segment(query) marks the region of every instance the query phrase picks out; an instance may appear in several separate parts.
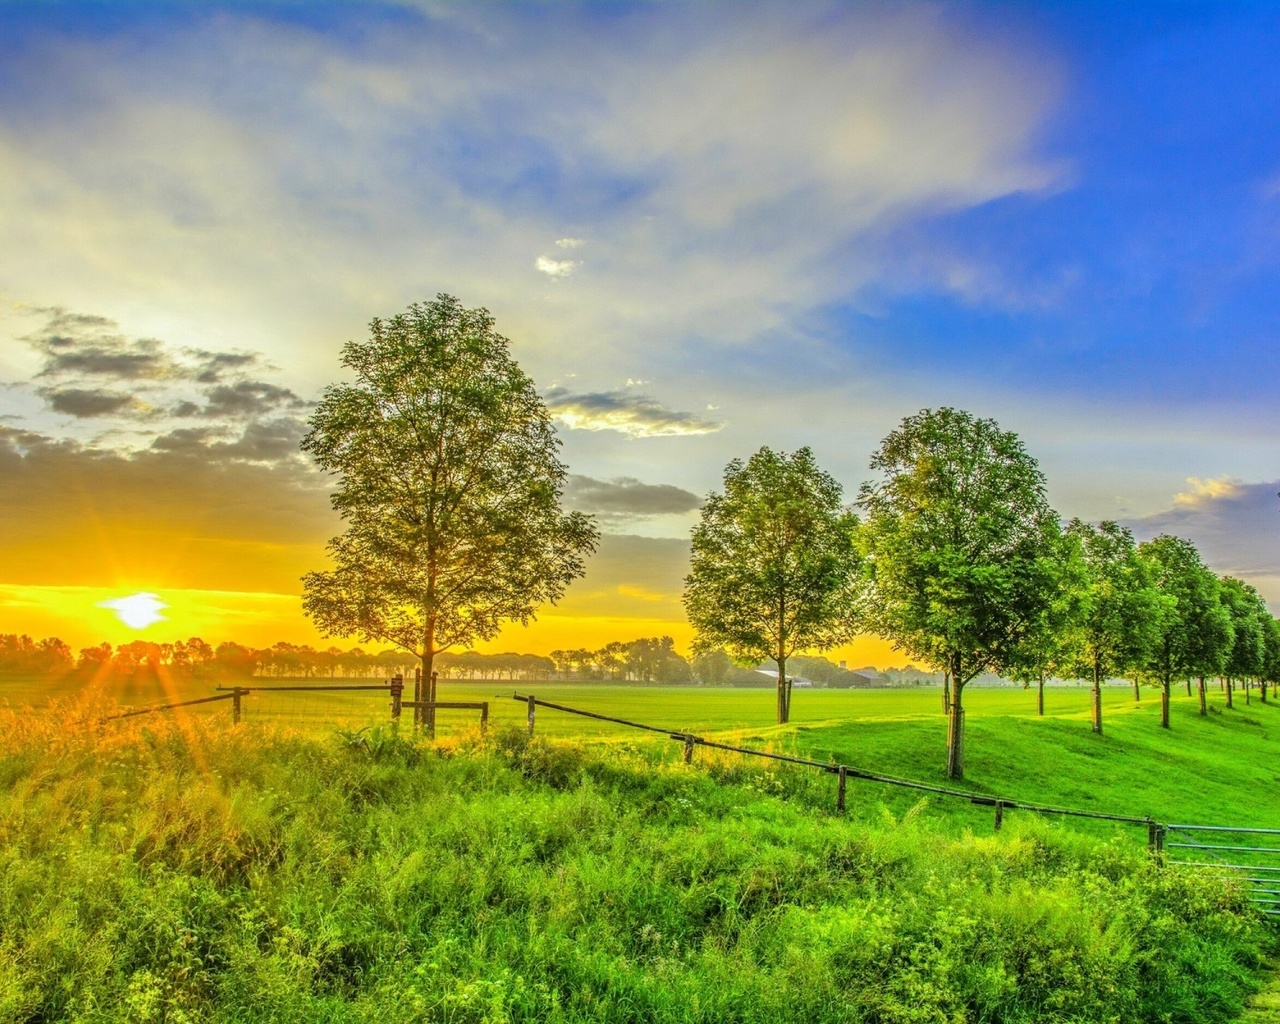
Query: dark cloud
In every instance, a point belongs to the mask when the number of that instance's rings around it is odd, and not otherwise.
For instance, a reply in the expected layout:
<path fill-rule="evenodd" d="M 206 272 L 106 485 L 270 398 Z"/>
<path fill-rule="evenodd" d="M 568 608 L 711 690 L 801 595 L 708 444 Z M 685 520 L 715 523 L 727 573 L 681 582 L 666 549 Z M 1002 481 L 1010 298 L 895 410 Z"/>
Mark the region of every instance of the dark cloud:
<path fill-rule="evenodd" d="M 197 383 L 210 384 L 220 382 L 227 373 L 243 371 L 261 364 L 261 359 L 256 354 L 239 352 L 210 352 L 203 350 L 190 350 L 190 354 L 201 362 L 195 373 L 194 379 Z"/>
<path fill-rule="evenodd" d="M 293 418 L 280 418 L 250 423 L 239 431 L 220 425 L 175 429 L 159 436 L 151 443 L 151 451 L 179 457 L 222 463 L 239 462 L 282 466 L 289 465 L 310 466 L 309 461 L 299 448 L 299 443 L 307 428 L 306 422 Z"/>
<path fill-rule="evenodd" d="M 310 462 L 300 450 L 299 444 L 307 429 L 306 422 L 293 418 L 283 418 L 257 422 L 248 425 L 239 438 L 234 441 L 215 446 L 215 451 L 220 457 L 240 461 L 269 464 L 296 463 L 309 466 Z"/>
<path fill-rule="evenodd" d="M 135 404 L 135 399 L 131 395 L 105 389 L 45 388 L 40 390 L 40 394 L 47 400 L 54 411 L 79 418 L 94 418 L 123 412 Z"/>
<path fill-rule="evenodd" d="M 268 414 L 283 408 L 301 409 L 308 404 L 290 389 L 255 380 L 244 380 L 231 384 L 217 384 L 206 391 L 207 404 L 197 414 L 211 418 L 228 418 L 239 419 L 252 418 Z"/>
<path fill-rule="evenodd" d="M 80 418 L 126 416 L 133 419 L 194 418 L 241 423 L 303 409 L 309 404 L 288 388 L 247 376 L 250 369 L 273 369 L 257 353 L 172 346 L 154 338 L 128 337 L 114 320 L 101 316 L 72 313 L 58 306 L 36 310 L 46 318 L 42 326 L 22 339 L 45 357 L 36 378 L 50 382 L 37 390 L 54 411 Z M 104 378 L 117 384 L 132 384 L 133 395 L 104 385 Z"/>
<path fill-rule="evenodd" d="M 212 446 L 219 443 L 225 435 L 225 431 L 217 427 L 208 426 L 204 427 L 175 429 L 159 436 L 151 444 L 151 451 L 204 458 L 210 455 Z"/>
<path fill-rule="evenodd" d="M 171 363 L 155 343 L 153 348 L 144 340 L 124 341 L 118 346 L 97 344 L 83 345 L 71 339 L 60 338 L 51 340 L 60 343 L 60 347 L 45 346 L 46 364 L 39 375 L 43 377 L 66 375 L 87 375 L 134 381 L 158 380 L 173 375 Z"/>
<path fill-rule="evenodd" d="M 187 381 L 208 385 L 221 383 L 229 375 L 236 375 L 264 364 L 259 354 L 247 352 L 222 352 L 171 346 L 156 338 L 129 337 L 115 320 L 97 315 L 72 313 L 60 307 L 48 307 L 35 311 L 46 317 L 45 324 L 22 339 L 45 356 L 45 364 L 39 373 L 40 377 L 104 377 L 142 382 L 170 380 Z"/>
<path fill-rule="evenodd" d="M 722 428 L 722 423 L 702 418 L 692 413 L 672 410 L 646 395 L 620 391 L 573 394 L 563 387 L 555 387 L 546 393 L 545 400 L 552 415 L 572 429 L 613 430 L 636 437 L 700 434 L 716 432 Z"/>
<path fill-rule="evenodd" d="M 297 423 L 255 424 L 241 433 L 226 435 L 214 426 L 173 432 L 139 452 L 110 451 L 0 424 L 0 560 L 9 583 L 80 583 L 97 575 L 141 571 L 181 572 L 187 585 L 212 589 L 268 589 L 287 594 L 296 591 L 298 576 L 320 558 L 319 547 L 341 527 L 326 498 L 331 482 L 296 451 Z"/>
<path fill-rule="evenodd" d="M 1191 491 L 1177 496 L 1171 508 L 1151 515 L 1125 521 L 1139 539 L 1148 539 L 1162 533 L 1177 535 L 1192 541 L 1214 572 L 1252 580 L 1273 602 L 1280 601 L 1280 589 L 1276 589 L 1280 572 L 1280 482 L 1245 483 L 1232 480 L 1193 480 Z"/>
<path fill-rule="evenodd" d="M 606 482 L 582 475 L 569 475 L 564 494 L 565 503 L 572 508 L 608 516 L 633 519 L 665 514 L 678 514 L 691 511 L 700 507 L 701 499 L 696 495 L 673 485 L 646 484 L 635 478 L 621 477 Z"/>
<path fill-rule="evenodd" d="M 159 340 L 152 338 L 131 338 L 122 333 L 118 324 L 109 318 L 95 315 L 72 313 L 59 306 L 37 310 L 46 317 L 44 325 L 22 339 L 44 355 L 45 361 L 39 377 L 106 377 L 118 380 L 143 381 L 159 380 L 177 374 L 178 365 Z"/>

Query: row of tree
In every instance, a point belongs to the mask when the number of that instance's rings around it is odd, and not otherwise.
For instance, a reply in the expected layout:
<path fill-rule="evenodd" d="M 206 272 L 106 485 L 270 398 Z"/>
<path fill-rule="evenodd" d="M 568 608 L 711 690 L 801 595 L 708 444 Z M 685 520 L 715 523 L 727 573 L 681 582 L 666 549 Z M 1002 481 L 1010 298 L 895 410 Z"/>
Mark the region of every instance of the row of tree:
<path fill-rule="evenodd" d="M 36 641 L 26 635 L 0 633 L 0 677 L 59 677 L 76 674 L 84 678 L 132 679 L 141 676 L 157 677 L 162 674 L 177 678 L 218 678 L 228 676 L 368 677 L 402 670 L 414 661 L 402 651 L 391 649 L 374 654 L 356 647 L 345 651 L 335 647 L 320 651 L 308 646 L 281 642 L 264 649 L 227 641 L 214 646 L 198 637 L 166 643 L 138 640 L 114 646 L 106 642 L 80 650 L 77 656 L 63 640 L 53 637 Z"/>
<path fill-rule="evenodd" d="M 1116 524 L 1064 526 L 1046 499 L 1043 475 L 1016 435 L 962 411 L 943 407 L 908 417 L 884 439 L 870 462 L 877 479 L 861 486 L 855 513 L 806 447 L 788 456 L 763 448 L 746 463 L 734 459 L 724 474 L 724 492 L 708 496 L 692 538 L 692 563 L 683 598 L 701 656 L 722 647 L 739 662 L 776 661 L 777 720 L 790 718 L 787 659 L 874 632 L 945 675 L 949 719 L 948 774 L 962 775 L 963 689 L 978 675 L 1076 672 L 1087 662 L 1098 690 L 1103 674 L 1124 669 L 1160 681 L 1166 700 L 1172 681 L 1218 671 L 1235 676 L 1238 637 L 1253 635 L 1236 607 L 1260 605 L 1244 584 L 1216 581 L 1188 541 L 1161 537 L 1139 548 Z M 468 309 L 443 293 L 388 320 L 372 320 L 368 341 L 344 345 L 342 362 L 354 379 L 327 387 L 301 446 L 336 483 L 330 500 L 345 528 L 328 546 L 332 566 L 303 578 L 303 607 L 324 635 L 392 643 L 417 657 L 428 674 L 440 654 L 492 638 L 509 619 L 526 623 L 580 575 L 600 536 L 590 517 L 560 508 L 567 475 L 547 408 L 485 309 Z"/>
<path fill-rule="evenodd" d="M 554 650 L 550 655 L 560 676 L 566 678 L 651 684 L 683 685 L 694 681 L 689 662 L 675 650 L 673 639 L 669 636 L 636 639 L 629 642 L 614 641 L 592 652 L 586 649 Z"/>
<path fill-rule="evenodd" d="M 843 503 L 841 488 L 805 447 L 789 455 L 763 448 L 747 461 L 733 460 L 726 469 L 723 492 L 709 496 L 693 533 L 692 563 L 683 598 L 701 654 L 723 647 L 737 660 L 770 659 L 777 665 L 777 721 L 789 720 L 791 692 L 787 663 L 799 651 L 826 649 L 863 633 L 875 633 L 945 673 L 944 705 L 949 715 L 948 775 L 963 774 L 963 689 L 975 677 L 989 672 L 1039 684 L 1042 709 L 1044 677 L 1087 678 L 1093 682 L 1093 729 L 1102 732 L 1101 686 L 1107 677 L 1121 675 L 1160 685 L 1163 727 L 1169 727 L 1170 689 L 1177 681 L 1198 679 L 1204 714 L 1204 677 L 1224 676 L 1228 694 L 1236 681 L 1274 682 L 1280 678 L 1280 627 L 1251 585 L 1211 573 L 1190 540 L 1164 535 L 1138 545 L 1129 530 L 1115 523 L 1062 522 L 1046 501 L 1044 477 L 1015 434 L 960 410 L 945 408 L 908 417 L 886 437 L 870 462 L 881 478 L 862 486 L 857 503 L 865 519 Z"/>
<path fill-rule="evenodd" d="M 262 649 L 227 641 L 214 646 L 197 637 L 170 643 L 138 640 L 116 646 L 106 643 L 82 649 L 76 657 L 68 644 L 56 637 L 34 640 L 26 635 L 0 633 L 0 677 L 57 677 L 77 673 L 86 678 L 134 678 L 164 674 L 180 678 L 262 677 L 365 678 L 413 671 L 418 659 L 395 647 L 374 653 L 359 648 L 317 650 L 311 646 L 280 642 Z M 551 656 L 513 653 L 443 652 L 435 662 L 435 670 L 444 678 L 489 679 L 562 679 L 678 685 L 695 682 L 688 661 L 676 651 L 671 636 L 612 642 L 594 652 L 583 649 L 552 652 Z"/>

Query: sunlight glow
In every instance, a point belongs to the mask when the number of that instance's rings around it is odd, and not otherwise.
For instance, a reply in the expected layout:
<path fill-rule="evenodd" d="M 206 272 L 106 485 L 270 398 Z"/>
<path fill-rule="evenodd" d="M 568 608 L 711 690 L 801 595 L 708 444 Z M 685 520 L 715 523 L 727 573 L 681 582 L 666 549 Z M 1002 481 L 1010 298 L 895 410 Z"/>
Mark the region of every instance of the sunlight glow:
<path fill-rule="evenodd" d="M 169 606 L 158 599 L 158 595 L 147 592 L 140 592 L 132 595 L 101 602 L 98 607 L 111 608 L 123 623 L 133 629 L 142 629 L 167 618 L 159 612 Z"/>

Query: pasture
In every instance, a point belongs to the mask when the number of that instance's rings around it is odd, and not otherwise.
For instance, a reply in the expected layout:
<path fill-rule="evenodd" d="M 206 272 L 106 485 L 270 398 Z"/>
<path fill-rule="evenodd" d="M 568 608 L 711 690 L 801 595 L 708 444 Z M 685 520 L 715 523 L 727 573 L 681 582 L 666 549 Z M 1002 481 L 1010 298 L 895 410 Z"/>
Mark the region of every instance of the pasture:
<path fill-rule="evenodd" d="M 1017 814 L 995 835 L 987 812 L 859 783 L 845 815 L 835 814 L 829 774 L 705 750 L 688 766 L 668 739 L 603 727 L 578 741 L 582 720 L 539 711 L 538 737 L 526 739 L 520 703 L 494 700 L 495 726 L 484 741 L 471 724 L 443 724 L 437 744 L 388 727 L 379 693 L 364 731 L 259 711 L 234 728 L 224 704 L 109 723 L 70 725 L 70 704 L 0 714 L 0 1020 L 398 1022 L 846 1022 L 850 1024 L 947 1024 L 964 1021 L 1229 1021 L 1258 984 L 1276 940 L 1230 884 L 1157 866 L 1132 831 L 1086 831 Z M 1270 800 L 1241 774 L 1274 756 L 1271 707 L 1192 722 L 1180 708 L 1175 731 L 1200 759 L 1160 771 L 1166 741 L 1149 709 L 1114 706 L 1114 729 L 1099 742 L 1079 709 L 1042 722 L 1026 715 L 1025 692 L 973 691 L 972 785 L 1066 791 L 1102 774 L 1115 800 L 1144 772 L 1164 781 L 1157 795 L 1171 796 L 1238 743 L 1238 768 L 1261 816 Z M 551 687 L 539 695 L 784 749 L 844 755 L 870 767 L 941 778 L 942 719 L 935 692 L 805 692 L 794 728 L 768 725 L 769 692 Z M 494 685 L 449 685 L 442 700 L 497 695 Z M 1038 767 L 1046 758 L 1067 766 L 1067 779 Z"/>
<path fill-rule="evenodd" d="M 1237 693 L 1234 709 L 1226 709 L 1215 685 L 1209 688 L 1210 715 L 1198 716 L 1196 699 L 1174 689 L 1171 730 L 1159 728 L 1159 692 L 1144 688 L 1137 704 L 1127 684 L 1104 688 L 1104 735 L 1094 736 L 1089 725 L 1090 690 L 1085 686 L 1057 685 L 1046 688 L 1046 716 L 1037 717 L 1035 691 L 1012 686 L 966 688 L 966 779 L 960 788 L 1017 800 L 1175 821 L 1267 827 L 1280 825 L 1280 704 Z M 525 726 L 526 705 L 511 699 L 514 692 L 599 713 L 750 746 L 786 751 L 925 782 L 944 784 L 945 722 L 938 688 L 796 690 L 791 724 L 775 725 L 773 690 L 529 682 L 444 680 L 439 683 L 439 700 L 490 701 L 490 727 Z M 322 735 L 389 722 L 389 696 L 380 692 L 273 693 L 264 688 L 243 698 L 244 728 L 285 726 Z M 0 682 L 0 700 L 14 706 L 52 704 L 73 718 L 119 703 L 130 708 L 212 695 L 214 682 L 150 683 L 82 690 L 34 681 Z M 535 725 L 538 736 L 647 747 L 672 760 L 680 756 L 680 745 L 614 724 L 539 708 Z M 963 802 L 930 800 L 927 814 L 963 827 L 979 827 L 990 815 Z M 870 783 L 851 781 L 851 800 L 901 809 L 919 798 Z M 438 732 L 442 738 L 476 729 L 475 711 L 438 711 Z M 163 713 L 216 721 L 230 718 L 229 701 Z M 265 687 L 327 680 L 259 680 L 244 685 Z"/>

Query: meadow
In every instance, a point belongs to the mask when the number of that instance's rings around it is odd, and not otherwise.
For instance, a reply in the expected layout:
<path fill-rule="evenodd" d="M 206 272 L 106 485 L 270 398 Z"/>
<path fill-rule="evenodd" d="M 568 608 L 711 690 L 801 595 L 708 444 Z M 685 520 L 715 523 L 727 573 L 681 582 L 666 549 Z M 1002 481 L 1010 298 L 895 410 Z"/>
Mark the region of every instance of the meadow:
<path fill-rule="evenodd" d="M 1236 1015 L 1275 951 L 1275 936 L 1228 883 L 1154 865 L 1139 828 L 1011 814 L 996 833 L 989 808 L 851 781 L 848 814 L 834 812 L 834 780 L 825 773 L 700 750 L 689 767 L 672 741 L 540 708 L 532 743 L 510 687 L 569 705 L 937 783 L 943 779 L 944 723 L 937 689 L 796 692 L 792 727 L 773 726 L 770 691 L 442 682 L 440 699 L 492 699 L 491 731 L 482 739 L 472 713 L 442 713 L 438 743 L 388 728 L 384 695 L 263 695 L 234 729 L 225 703 L 97 726 L 74 695 L 0 715 L 0 1020 L 597 1021 L 1227 1021 Z M 1108 689 L 1104 737 L 1090 734 L 1086 689 L 1051 688 L 1046 718 L 1035 717 L 1034 692 L 997 688 L 968 690 L 967 787 L 1014 798 L 1157 817 L 1273 827 L 1280 767 L 1280 707 L 1254 702 L 1201 719 L 1185 696 L 1175 700 L 1173 730 L 1160 730 L 1155 693 Z"/>

